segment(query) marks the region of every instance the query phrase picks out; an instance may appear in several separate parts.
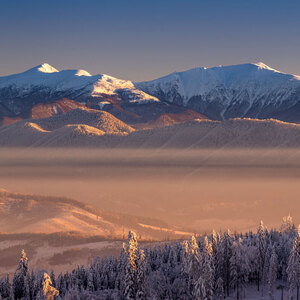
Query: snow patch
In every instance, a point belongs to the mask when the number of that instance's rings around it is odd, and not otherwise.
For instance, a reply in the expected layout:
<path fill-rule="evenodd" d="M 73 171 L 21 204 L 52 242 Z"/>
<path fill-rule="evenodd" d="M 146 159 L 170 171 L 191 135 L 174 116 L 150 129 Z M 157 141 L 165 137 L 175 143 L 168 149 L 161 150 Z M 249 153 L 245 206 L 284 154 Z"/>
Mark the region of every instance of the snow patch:
<path fill-rule="evenodd" d="M 105 107 L 104 106 L 112 104 L 110 102 L 106 101 L 101 101 L 103 102 L 99 102 L 98 105 L 101 110 Z"/>

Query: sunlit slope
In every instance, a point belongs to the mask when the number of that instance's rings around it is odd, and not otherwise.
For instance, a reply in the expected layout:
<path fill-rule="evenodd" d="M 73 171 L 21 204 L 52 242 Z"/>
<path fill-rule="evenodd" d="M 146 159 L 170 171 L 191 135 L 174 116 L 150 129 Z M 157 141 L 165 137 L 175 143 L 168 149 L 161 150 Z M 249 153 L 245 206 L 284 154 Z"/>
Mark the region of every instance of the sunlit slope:
<path fill-rule="evenodd" d="M 237 119 L 231 119 L 224 121 L 212 121 L 198 120 L 190 121 L 185 123 L 157 129 L 135 132 L 123 140 L 123 146 L 136 146 L 153 147 L 176 148 L 198 148 L 243 147 L 298 147 L 300 144 L 300 125 L 296 124 L 287 123 L 275 120 Z"/>
<path fill-rule="evenodd" d="M 119 136 L 126 135 L 134 130 L 134 129 L 107 112 L 84 108 L 79 108 L 70 111 L 65 114 L 57 115 L 47 118 L 35 120 L 23 120 L 13 124 L 1 127 L 0 130 L 0 142 L 2 146 L 17 146 L 62 145 L 67 146 L 80 143 L 85 143 L 83 139 L 96 136 L 111 135 Z"/>
<path fill-rule="evenodd" d="M 9 125 L 0 128 L 0 146 L 31 146 L 40 147 L 44 146 L 77 147 L 119 147 L 176 148 L 246 147 L 300 147 L 300 125 L 271 119 L 264 120 L 252 119 L 232 119 L 224 121 L 214 121 L 199 119 L 178 124 L 149 129 L 134 129 L 107 112 L 88 109 L 75 109 L 65 114 L 37 120 L 22 121 Z"/>
<path fill-rule="evenodd" d="M 79 108 L 69 111 L 68 113 L 61 115 L 56 115 L 52 117 L 36 120 L 35 123 L 41 126 L 46 130 L 52 131 L 67 125 L 82 124 L 94 127 L 105 132 L 107 134 L 126 134 L 133 131 L 132 128 L 109 113 L 102 111 L 84 108 Z"/>
<path fill-rule="evenodd" d="M 136 87 L 151 95 L 158 97 L 160 100 L 185 106 L 207 116 L 212 119 L 222 120 L 237 117 L 247 117 L 263 119 L 268 118 L 274 118 L 290 122 L 299 122 L 300 78 L 299 76 L 284 73 L 274 69 L 261 62 L 227 66 L 222 66 L 210 68 L 202 67 L 189 70 L 182 72 L 175 72 L 161 78 L 152 81 L 135 83 Z"/>
<path fill-rule="evenodd" d="M 112 213 L 106 211 L 93 208 L 82 203 L 68 198 L 31 195 L 12 193 L 0 188 L 0 220 L 1 232 L 12 233 L 35 233 L 74 232 L 79 232 L 88 235 L 98 235 L 106 237 L 122 238 L 129 230 L 134 229 L 145 239 L 160 239 L 188 235 L 189 233 L 178 230 L 174 230 L 164 222 L 156 219 L 145 218 L 122 214 Z"/>

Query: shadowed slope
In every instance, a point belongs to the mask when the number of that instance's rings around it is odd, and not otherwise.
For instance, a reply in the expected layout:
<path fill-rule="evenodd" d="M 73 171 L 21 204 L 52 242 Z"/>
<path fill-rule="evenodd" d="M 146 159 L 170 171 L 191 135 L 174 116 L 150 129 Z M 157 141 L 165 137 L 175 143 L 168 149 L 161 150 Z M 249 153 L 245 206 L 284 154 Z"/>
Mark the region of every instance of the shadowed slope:
<path fill-rule="evenodd" d="M 148 123 L 136 124 L 134 127 L 137 129 L 150 129 L 163 127 L 167 126 L 171 126 L 177 124 L 184 123 L 191 120 L 196 119 L 208 120 L 208 118 L 192 110 L 187 109 L 177 113 L 163 113 L 153 120 L 149 121 Z"/>

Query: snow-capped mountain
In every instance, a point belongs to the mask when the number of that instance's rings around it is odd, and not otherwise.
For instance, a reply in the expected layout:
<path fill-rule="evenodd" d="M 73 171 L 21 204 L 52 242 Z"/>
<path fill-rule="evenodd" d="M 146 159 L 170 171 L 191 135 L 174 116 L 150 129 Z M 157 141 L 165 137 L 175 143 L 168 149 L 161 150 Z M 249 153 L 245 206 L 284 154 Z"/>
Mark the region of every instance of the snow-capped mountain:
<path fill-rule="evenodd" d="M 197 68 L 182 72 L 176 72 L 152 81 L 140 82 L 135 83 L 136 88 L 140 89 L 149 94 L 158 98 L 163 101 L 185 106 L 195 110 L 213 119 L 226 119 L 235 117 L 276 118 L 288 121 L 300 122 L 300 76 L 286 74 L 271 68 L 261 62 L 254 64 L 245 64 L 229 66 L 222 66 L 210 68 Z"/>
<path fill-rule="evenodd" d="M 135 87 L 131 81 L 118 79 L 107 75 L 101 74 L 93 76 L 86 71 L 82 70 L 66 70 L 60 71 L 45 63 L 21 73 L 8 76 L 0 77 L 0 109 L 9 111 L 14 115 L 20 114 L 28 107 L 40 102 L 46 102 L 59 99 L 63 97 L 67 97 L 74 100 L 84 101 L 88 98 L 96 98 L 105 95 L 115 96 L 119 99 L 128 103 L 142 104 L 147 103 L 160 102 L 157 98 L 149 95 Z"/>
<path fill-rule="evenodd" d="M 163 113 L 181 113 L 183 109 L 191 109 L 210 118 L 220 120 L 238 117 L 265 118 L 273 118 L 291 122 L 300 122 L 300 76 L 286 74 L 273 69 L 262 63 L 227 66 L 222 66 L 211 68 L 197 68 L 182 72 L 176 72 L 155 80 L 146 82 L 132 82 L 101 74 L 93 76 L 84 70 L 66 70 L 60 71 L 45 63 L 22 73 L 0 77 L 0 121 L 9 123 L 15 120 L 34 117 L 32 110 L 39 104 L 51 103 L 65 97 L 86 104 L 89 108 L 105 110 L 128 123 L 145 122 L 155 119 Z M 56 107 L 53 103 L 54 115 Z"/>

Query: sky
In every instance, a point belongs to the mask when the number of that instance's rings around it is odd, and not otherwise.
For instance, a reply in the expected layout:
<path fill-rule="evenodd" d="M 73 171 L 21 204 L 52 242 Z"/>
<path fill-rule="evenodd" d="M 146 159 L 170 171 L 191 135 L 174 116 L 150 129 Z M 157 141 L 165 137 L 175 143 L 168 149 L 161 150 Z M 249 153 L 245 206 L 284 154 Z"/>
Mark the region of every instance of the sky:
<path fill-rule="evenodd" d="M 300 0 L 294 0 L 182 0 L 8 0 L 0 0 L 0 76 L 21 72 L 40 64 L 46 62 L 58 69 L 84 69 L 93 74 L 105 73 L 119 78 L 139 81 L 153 79 L 175 71 L 181 71 L 196 67 L 204 66 L 209 67 L 261 61 L 274 68 L 287 73 L 300 74 Z"/>

